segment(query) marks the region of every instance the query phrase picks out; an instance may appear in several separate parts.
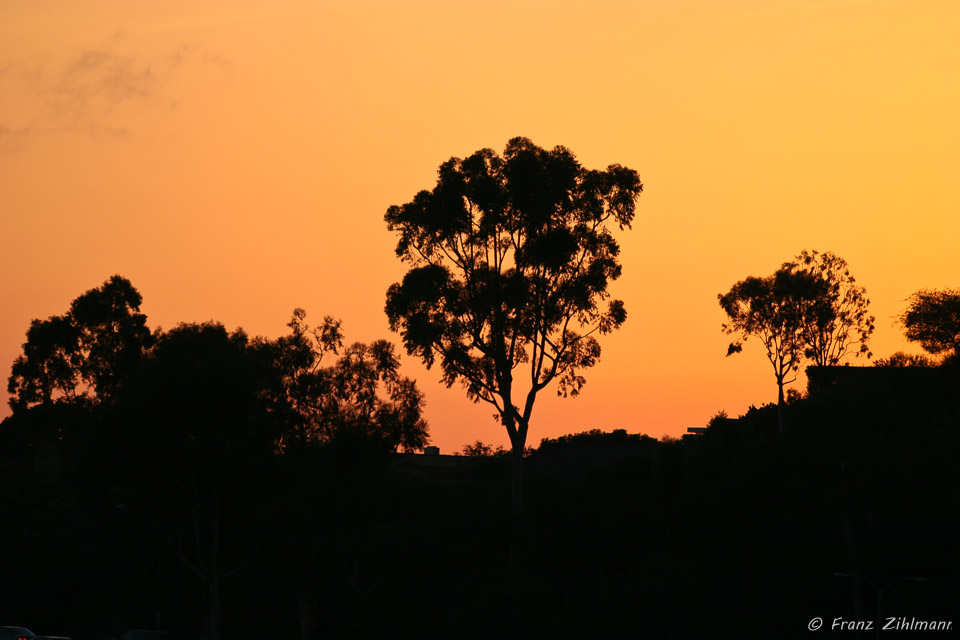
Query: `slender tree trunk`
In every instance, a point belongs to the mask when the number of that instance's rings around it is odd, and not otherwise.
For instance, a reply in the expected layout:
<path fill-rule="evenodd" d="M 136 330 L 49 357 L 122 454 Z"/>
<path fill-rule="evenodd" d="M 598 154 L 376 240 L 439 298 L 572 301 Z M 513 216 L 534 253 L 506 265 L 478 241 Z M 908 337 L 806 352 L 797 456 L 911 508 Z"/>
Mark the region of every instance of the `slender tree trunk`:
<path fill-rule="evenodd" d="M 219 576 L 214 575 L 211 577 L 210 592 L 210 634 L 211 640 L 220 640 L 220 599 Z"/>
<path fill-rule="evenodd" d="M 523 444 L 513 444 L 511 458 L 512 497 L 511 510 L 514 518 L 519 518 L 523 511 Z"/>
<path fill-rule="evenodd" d="M 509 435 L 511 443 L 511 507 L 509 537 L 510 543 L 508 573 L 508 591 L 513 607 L 514 632 L 518 631 L 523 611 L 522 586 L 522 559 L 524 542 L 523 511 L 523 457 L 526 433 L 526 424 L 517 424 L 519 417 L 509 411 L 503 414 L 503 421 Z M 509 393 L 505 397 L 505 402 L 509 406 Z"/>
<path fill-rule="evenodd" d="M 513 606 L 514 631 L 517 632 L 523 609 L 523 565 L 522 561 L 524 540 L 523 510 L 523 446 L 518 439 L 512 443 L 511 462 L 512 493 L 510 525 L 510 554 L 508 571 L 509 591 Z"/>
<path fill-rule="evenodd" d="M 784 433 L 786 419 L 785 416 L 786 410 L 786 406 L 784 394 L 783 382 L 782 378 L 778 378 L 778 403 L 777 407 L 778 427 L 780 433 Z"/>

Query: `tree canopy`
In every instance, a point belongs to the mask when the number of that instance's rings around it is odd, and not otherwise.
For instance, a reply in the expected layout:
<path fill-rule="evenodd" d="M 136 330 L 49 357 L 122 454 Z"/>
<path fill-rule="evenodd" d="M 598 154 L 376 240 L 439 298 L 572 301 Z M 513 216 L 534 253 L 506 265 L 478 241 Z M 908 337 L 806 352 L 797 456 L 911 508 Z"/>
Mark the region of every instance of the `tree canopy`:
<path fill-rule="evenodd" d="M 390 230 L 400 234 L 395 253 L 411 267 L 400 283 L 393 284 L 387 292 L 386 311 L 392 330 L 400 332 L 407 352 L 420 357 L 429 368 L 439 360 L 445 384 L 462 383 L 470 400 L 490 403 L 509 434 L 516 461 L 522 456 L 536 395 L 555 381 L 560 395 L 577 395 L 584 384 L 583 370 L 596 364 L 601 352 L 596 336 L 617 329 L 627 317 L 623 302 L 609 299 L 608 284 L 620 276 L 619 247 L 610 227 L 629 228 L 643 186 L 636 171 L 615 164 L 602 171 L 584 169 L 567 148 L 542 149 L 524 137 L 510 139 L 502 156 L 486 148 L 464 159 L 453 157 L 439 167 L 437 185 L 430 191 L 421 191 L 405 205 L 391 206 L 384 217 Z M 515 501 L 519 499 L 515 476 Z"/>
<path fill-rule="evenodd" d="M 820 279 L 824 288 L 801 329 L 804 346 L 804 356 L 818 366 L 836 365 L 848 354 L 872 356 L 867 345 L 873 331 L 875 318 L 868 312 L 869 301 L 864 287 L 857 285 L 845 260 L 833 253 L 803 250 L 793 261 L 784 263 L 783 268 L 796 272 L 806 272 Z"/>
<path fill-rule="evenodd" d="M 919 342 L 923 349 L 933 355 L 940 355 L 946 358 L 956 358 L 960 352 L 960 289 L 948 289 L 939 290 L 921 289 L 910 296 L 907 309 L 902 313 L 899 319 L 904 328 L 907 339 L 914 342 Z"/>
<path fill-rule="evenodd" d="M 806 347 L 805 334 L 810 323 L 815 322 L 823 299 L 828 295 L 829 287 L 826 281 L 806 271 L 783 267 L 770 277 L 750 277 L 737 283 L 725 294 L 718 295 L 719 303 L 730 320 L 721 327 L 725 334 L 739 335 L 744 342 L 752 337 L 759 339 L 764 346 L 776 378 L 778 389 L 778 405 L 781 409 L 781 429 L 783 425 L 782 408 L 785 402 L 784 386 L 795 380 Z M 738 340 L 729 345 L 727 355 L 742 351 L 742 342 Z"/>
<path fill-rule="evenodd" d="M 60 399 L 82 402 L 96 402 L 115 393 L 138 363 L 154 339 L 146 324 L 146 316 L 140 312 L 142 297 L 128 280 L 115 274 L 101 286 L 88 291 L 74 300 L 67 313 L 44 320 L 32 320 L 22 354 L 15 360 L 8 382 L 8 391 L 11 395 L 10 406 L 15 410 Z"/>
<path fill-rule="evenodd" d="M 737 283 L 725 294 L 718 294 L 719 302 L 730 321 L 721 328 L 729 335 L 739 335 L 741 339 L 729 345 L 727 355 L 740 352 L 744 341 L 751 337 L 758 338 L 763 344 L 777 380 L 780 424 L 783 428 L 784 386 L 795 380 L 801 363 L 806 358 L 818 366 L 837 365 L 847 354 L 871 356 L 867 343 L 874 330 L 874 317 L 869 314 L 865 288 L 856 284 L 845 260 L 833 253 L 803 250 L 793 261 L 785 262 L 773 275 L 761 278 L 749 277 Z"/>
<path fill-rule="evenodd" d="M 422 416 L 424 400 L 414 381 L 399 374 L 400 363 L 392 343 L 381 339 L 368 344 L 357 342 L 344 347 L 340 322 L 327 315 L 320 326 L 310 327 L 303 309 L 296 309 L 288 325 L 292 333 L 271 342 L 262 341 L 259 346 L 274 368 L 273 387 L 268 394 L 275 416 L 285 425 L 280 444 L 282 448 L 314 442 L 327 442 L 359 438 L 378 442 L 390 450 L 403 449 L 409 451 L 422 449 L 428 442 L 427 424 Z"/>
<path fill-rule="evenodd" d="M 253 500 L 274 452 L 279 430 L 261 402 L 261 390 L 269 375 L 246 333 L 240 329 L 229 332 L 219 323 L 209 322 L 201 324 L 181 324 L 161 335 L 112 408 L 110 436 L 104 444 L 111 452 L 112 485 L 151 506 L 156 517 L 152 525 L 178 563 L 203 585 L 203 636 L 212 640 L 220 638 L 222 580 L 247 564 L 257 541 L 237 534 L 262 516 L 263 504 Z"/>

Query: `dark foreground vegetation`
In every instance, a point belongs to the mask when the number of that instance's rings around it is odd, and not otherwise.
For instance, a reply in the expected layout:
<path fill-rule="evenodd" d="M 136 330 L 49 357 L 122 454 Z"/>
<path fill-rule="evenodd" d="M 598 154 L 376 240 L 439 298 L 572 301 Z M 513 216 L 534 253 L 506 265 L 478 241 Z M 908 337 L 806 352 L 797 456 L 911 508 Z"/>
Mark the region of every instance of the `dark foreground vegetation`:
<path fill-rule="evenodd" d="M 121 409 L 56 403 L 18 412 L 3 423 L 0 495 L 0 620 L 81 639 L 111 638 L 128 628 L 162 627 L 187 639 L 216 632 L 226 638 L 337 637 L 664 637 L 798 637 L 812 618 L 876 619 L 876 593 L 870 583 L 834 574 L 859 575 L 882 588 L 900 578 L 913 577 L 884 590 L 882 616 L 957 621 L 960 586 L 960 476 L 955 461 L 960 442 L 959 374 L 955 368 L 827 368 L 811 375 L 813 394 L 789 404 L 787 428 L 780 432 L 775 405 L 752 410 L 740 419 L 714 418 L 705 433 L 669 443 L 619 432 L 592 432 L 545 442 L 528 456 L 521 592 L 508 594 L 510 457 L 395 454 L 367 436 L 312 442 L 296 449 L 263 452 L 242 428 L 226 444 L 205 450 L 200 437 L 179 439 L 178 426 L 192 420 L 157 405 L 131 419 Z M 226 395 L 224 404 L 190 405 L 213 428 L 248 424 L 253 406 Z M 203 379 L 194 379 L 194 391 L 211 392 Z M 880 377 L 847 375 L 843 372 L 880 371 Z"/>

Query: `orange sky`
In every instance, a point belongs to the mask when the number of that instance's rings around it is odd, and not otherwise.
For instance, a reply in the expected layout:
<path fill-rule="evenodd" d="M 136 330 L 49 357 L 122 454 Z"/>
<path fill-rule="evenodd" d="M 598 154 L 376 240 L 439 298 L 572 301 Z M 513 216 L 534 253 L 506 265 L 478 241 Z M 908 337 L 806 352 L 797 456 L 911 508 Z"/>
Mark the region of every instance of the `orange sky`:
<path fill-rule="evenodd" d="M 765 275 L 806 247 L 844 256 L 871 299 L 878 326 L 871 347 L 879 357 L 906 347 L 893 319 L 916 288 L 960 286 L 957 240 L 960 236 L 960 4 L 952 0 L 693 0 L 561 2 L 437 1 L 252 2 L 0 1 L 0 362 L 5 380 L 31 319 L 62 313 L 74 297 L 119 272 L 140 289 L 152 327 L 212 319 L 273 338 L 283 333 L 293 307 L 342 318 L 347 340 L 392 339 L 383 311 L 385 291 L 404 272 L 382 218 L 386 209 L 433 185 L 439 163 L 522 135 L 547 148 L 562 143 L 591 169 L 617 162 L 638 170 L 645 184 L 633 230 L 621 234 L 623 274 L 613 291 L 627 303 L 628 322 L 602 341 L 604 352 L 578 399 L 559 400 L 545 390 L 534 414 L 529 442 L 595 427 L 677 435 L 723 409 L 734 415 L 776 397 L 776 385 L 760 345 L 748 342 L 741 356 L 726 358 L 717 295 L 747 275 Z M 459 388 L 447 390 L 410 357 L 404 365 L 426 393 L 432 440 L 448 453 L 473 440 L 507 443 L 488 406 L 470 404 Z"/>

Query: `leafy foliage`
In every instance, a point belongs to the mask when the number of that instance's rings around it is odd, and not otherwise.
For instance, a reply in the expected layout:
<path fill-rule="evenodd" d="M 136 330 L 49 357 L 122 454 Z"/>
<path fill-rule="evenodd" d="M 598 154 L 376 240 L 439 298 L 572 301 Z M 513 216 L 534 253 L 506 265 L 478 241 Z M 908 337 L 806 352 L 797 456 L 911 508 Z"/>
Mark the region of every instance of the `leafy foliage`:
<path fill-rule="evenodd" d="M 155 455 L 160 455 L 166 446 L 177 450 L 166 452 L 173 456 L 187 450 L 206 467 L 216 451 L 226 448 L 236 454 L 245 447 L 260 451 L 270 451 L 277 435 L 258 396 L 268 373 L 258 358 L 250 339 L 241 328 L 229 333 L 220 323 L 207 322 L 202 324 L 181 324 L 161 334 L 123 395 L 121 408 L 128 421 L 137 425 L 132 434 L 138 436 L 139 443 L 150 447 Z"/>
<path fill-rule="evenodd" d="M 420 450 L 428 443 L 427 424 L 422 418 L 423 396 L 412 379 L 399 375 L 400 362 L 391 343 L 382 339 L 368 344 L 356 342 L 344 348 L 340 322 L 327 315 L 318 327 L 309 326 L 303 309 L 296 309 L 290 322 L 291 334 L 272 342 L 261 342 L 260 347 L 276 369 L 275 384 L 268 394 L 273 410 L 286 426 L 281 448 L 312 442 L 328 442 L 349 437 L 370 438 L 381 442 L 390 449 Z"/>
<path fill-rule="evenodd" d="M 278 432 L 260 400 L 260 390 L 268 375 L 244 331 L 228 332 L 221 324 L 209 322 L 201 324 L 182 324 L 161 335 L 113 409 L 112 436 L 106 444 L 114 453 L 115 481 L 145 504 L 154 505 L 155 532 L 164 538 L 170 554 L 203 585 L 204 638 L 219 639 L 222 581 L 245 567 L 255 553 L 257 540 L 245 534 L 263 511 L 252 504 L 272 456 Z"/>
<path fill-rule="evenodd" d="M 506 453 L 502 445 L 493 446 L 485 443 L 478 439 L 474 443 L 470 444 L 464 445 L 459 455 L 471 457 L 485 457 L 500 456 Z"/>
<path fill-rule="evenodd" d="M 848 354 L 872 356 L 866 343 L 874 330 L 874 317 L 869 314 L 865 289 L 857 285 L 845 260 L 832 253 L 805 250 L 792 261 L 784 263 L 772 276 L 762 278 L 750 277 L 734 285 L 729 292 L 718 296 L 720 304 L 730 321 L 722 326 L 724 333 L 740 335 L 743 341 L 750 337 L 757 337 L 764 345 L 778 384 L 778 404 L 782 407 L 786 400 L 783 386 L 794 381 L 804 357 L 819 366 L 837 365 Z M 740 352 L 743 342 L 735 341 L 729 345 L 727 355 Z"/>
<path fill-rule="evenodd" d="M 541 454 L 561 450 L 579 450 L 591 448 L 603 448 L 622 451 L 640 446 L 650 446 L 658 441 L 645 434 L 629 433 L 624 429 L 617 429 L 607 432 L 595 428 L 587 431 L 571 434 L 567 434 L 554 439 L 546 438 L 541 439 L 540 445 L 536 451 Z"/>
<path fill-rule="evenodd" d="M 863 287 L 856 284 L 845 260 L 832 252 L 804 251 L 793 260 L 782 266 L 794 272 L 806 272 L 822 280 L 824 290 L 814 306 L 808 320 L 802 327 L 802 337 L 805 344 L 804 355 L 818 366 L 836 365 L 847 354 L 871 356 L 867 343 L 874 330 L 874 318 L 868 311 L 869 300 Z"/>
<path fill-rule="evenodd" d="M 910 354 L 899 350 L 887 358 L 882 358 L 875 361 L 874 365 L 880 367 L 932 367 L 936 364 L 930 357 L 920 354 Z"/>
<path fill-rule="evenodd" d="M 452 158 L 439 167 L 437 184 L 432 191 L 421 191 L 407 204 L 389 207 L 385 217 L 389 229 L 400 234 L 396 254 L 412 266 L 401 282 L 389 287 L 385 309 L 392 329 L 400 332 L 407 352 L 419 356 L 429 368 L 439 359 L 445 384 L 462 383 L 470 399 L 492 404 L 511 437 L 514 451 L 522 451 L 536 394 L 556 380 L 559 395 L 577 395 L 585 382 L 581 372 L 597 363 L 601 347 L 594 336 L 617 329 L 627 317 L 622 301 L 609 300 L 608 283 L 620 276 L 619 248 L 609 226 L 630 227 L 642 185 L 636 172 L 616 164 L 603 171 L 585 170 L 563 146 L 546 151 L 525 138 L 513 138 L 501 156 L 486 148 L 464 159 Z"/>
<path fill-rule="evenodd" d="M 139 312 L 142 297 L 128 280 L 115 274 L 100 287 L 88 291 L 74 300 L 68 312 L 45 320 L 32 320 L 22 354 L 15 360 L 8 382 L 8 391 L 12 396 L 9 404 L 15 410 L 60 399 L 76 402 L 96 402 L 116 393 L 124 380 L 136 366 L 154 339 L 146 325 L 146 316 Z"/>
<path fill-rule="evenodd" d="M 810 272 L 783 267 L 771 276 L 762 278 L 750 277 L 735 284 L 728 293 L 719 295 L 717 299 L 730 320 L 721 328 L 729 335 L 738 334 L 744 342 L 751 337 L 758 338 L 764 346 L 777 380 L 780 404 L 784 402 L 783 386 L 794 381 L 806 348 L 805 336 L 810 325 L 816 323 L 822 308 L 821 302 L 829 295 L 829 283 Z M 737 341 L 730 344 L 727 355 L 740 352 L 743 342 Z"/>
<path fill-rule="evenodd" d="M 908 340 L 919 343 L 929 354 L 953 357 L 960 353 L 960 289 L 933 290 L 923 289 L 914 293 L 908 299 L 909 305 L 899 318 Z"/>

